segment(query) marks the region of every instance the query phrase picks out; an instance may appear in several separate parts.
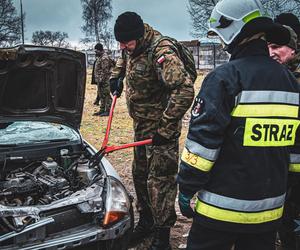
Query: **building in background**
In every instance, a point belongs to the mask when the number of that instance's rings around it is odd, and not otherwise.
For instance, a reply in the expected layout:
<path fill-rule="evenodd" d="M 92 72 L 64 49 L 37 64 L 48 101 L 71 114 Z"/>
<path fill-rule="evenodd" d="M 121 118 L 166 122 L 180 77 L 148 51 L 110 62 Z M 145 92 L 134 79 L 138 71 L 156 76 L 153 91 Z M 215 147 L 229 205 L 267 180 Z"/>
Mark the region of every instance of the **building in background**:
<path fill-rule="evenodd" d="M 180 42 L 189 48 L 192 52 L 194 57 L 196 69 L 201 70 L 208 71 L 206 70 L 211 70 L 220 65 L 221 65 L 229 60 L 229 55 L 225 52 L 224 52 L 220 43 L 215 43 L 201 42 L 198 40 L 192 40 L 190 41 L 182 41 Z M 87 67 L 92 67 L 95 60 L 95 54 L 94 50 L 81 51 L 86 54 L 87 62 Z M 121 50 L 113 50 L 108 52 L 115 61 L 121 54 Z"/>

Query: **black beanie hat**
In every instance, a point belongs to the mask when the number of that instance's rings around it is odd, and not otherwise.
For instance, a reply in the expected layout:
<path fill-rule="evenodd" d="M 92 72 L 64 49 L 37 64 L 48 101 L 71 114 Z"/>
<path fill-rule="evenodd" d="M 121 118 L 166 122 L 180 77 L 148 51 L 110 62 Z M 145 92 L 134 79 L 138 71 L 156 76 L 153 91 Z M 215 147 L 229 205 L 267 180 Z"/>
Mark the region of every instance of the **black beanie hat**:
<path fill-rule="evenodd" d="M 101 43 L 97 43 L 94 48 L 96 50 L 103 51 L 103 45 Z"/>
<path fill-rule="evenodd" d="M 274 19 L 274 22 L 289 26 L 295 31 L 298 36 L 300 36 L 300 23 L 298 17 L 291 13 L 283 13 L 279 15 Z"/>
<path fill-rule="evenodd" d="M 144 25 L 143 21 L 139 15 L 134 12 L 124 12 L 123 14 L 119 15 L 116 21 L 114 28 L 114 32 L 116 40 L 120 42 L 127 42 L 133 40 L 137 40 L 143 36 L 144 34 Z"/>

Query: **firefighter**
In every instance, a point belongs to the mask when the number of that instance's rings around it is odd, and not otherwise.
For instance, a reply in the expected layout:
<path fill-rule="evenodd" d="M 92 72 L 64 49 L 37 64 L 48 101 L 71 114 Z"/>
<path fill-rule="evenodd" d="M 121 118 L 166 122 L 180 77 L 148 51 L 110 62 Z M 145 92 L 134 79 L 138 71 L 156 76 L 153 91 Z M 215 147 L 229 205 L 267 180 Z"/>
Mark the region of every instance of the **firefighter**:
<path fill-rule="evenodd" d="M 196 250 L 235 250 L 274 250 L 276 233 L 282 215 L 286 189 L 289 160 L 288 146 L 294 145 L 295 135 L 299 122 L 298 116 L 299 108 L 299 93 L 296 79 L 289 70 L 269 57 L 267 41 L 279 44 L 287 44 L 290 38 L 289 31 L 279 24 L 274 24 L 271 19 L 263 16 L 264 11 L 259 0 L 221 0 L 213 9 L 209 22 L 209 35 L 216 35 L 220 38 L 225 50 L 232 55 L 229 62 L 217 68 L 206 76 L 192 107 L 190 126 L 182 156 L 177 181 L 179 185 L 179 204 L 182 214 L 193 219 L 187 242 L 187 249 Z M 189 203 L 197 192 L 197 200 L 194 211 Z"/>

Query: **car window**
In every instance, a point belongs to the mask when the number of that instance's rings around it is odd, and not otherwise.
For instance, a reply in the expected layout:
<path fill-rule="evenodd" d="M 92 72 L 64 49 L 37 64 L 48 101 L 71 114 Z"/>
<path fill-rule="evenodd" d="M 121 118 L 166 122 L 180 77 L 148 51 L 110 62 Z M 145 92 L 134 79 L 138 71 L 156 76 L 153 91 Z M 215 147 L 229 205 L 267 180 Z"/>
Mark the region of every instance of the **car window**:
<path fill-rule="evenodd" d="M 47 122 L 27 121 L 17 121 L 19 122 L 0 123 L 0 145 L 16 145 L 25 144 L 49 142 L 70 141 L 80 141 L 80 135 L 73 129 L 69 127 L 59 124 Z"/>

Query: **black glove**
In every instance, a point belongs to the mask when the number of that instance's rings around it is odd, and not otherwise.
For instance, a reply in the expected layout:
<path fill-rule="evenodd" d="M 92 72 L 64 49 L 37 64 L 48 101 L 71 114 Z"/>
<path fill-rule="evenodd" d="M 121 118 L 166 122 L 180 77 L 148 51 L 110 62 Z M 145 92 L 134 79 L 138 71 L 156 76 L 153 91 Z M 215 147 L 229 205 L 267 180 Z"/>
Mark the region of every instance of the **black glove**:
<path fill-rule="evenodd" d="M 120 97 L 123 90 L 123 78 L 113 78 L 109 80 L 110 84 L 110 91 L 112 94 L 113 95 L 117 95 L 115 96 Z"/>
<path fill-rule="evenodd" d="M 153 137 L 152 140 L 152 145 L 157 146 L 165 145 L 171 142 L 170 141 L 170 140 L 161 135 L 157 132 L 156 132 Z"/>
<path fill-rule="evenodd" d="M 185 195 L 180 192 L 179 193 L 179 199 L 178 199 L 180 210 L 182 215 L 188 218 L 190 218 L 194 217 L 195 212 L 193 210 L 190 205 L 190 202 L 192 198 L 192 196 Z"/>

